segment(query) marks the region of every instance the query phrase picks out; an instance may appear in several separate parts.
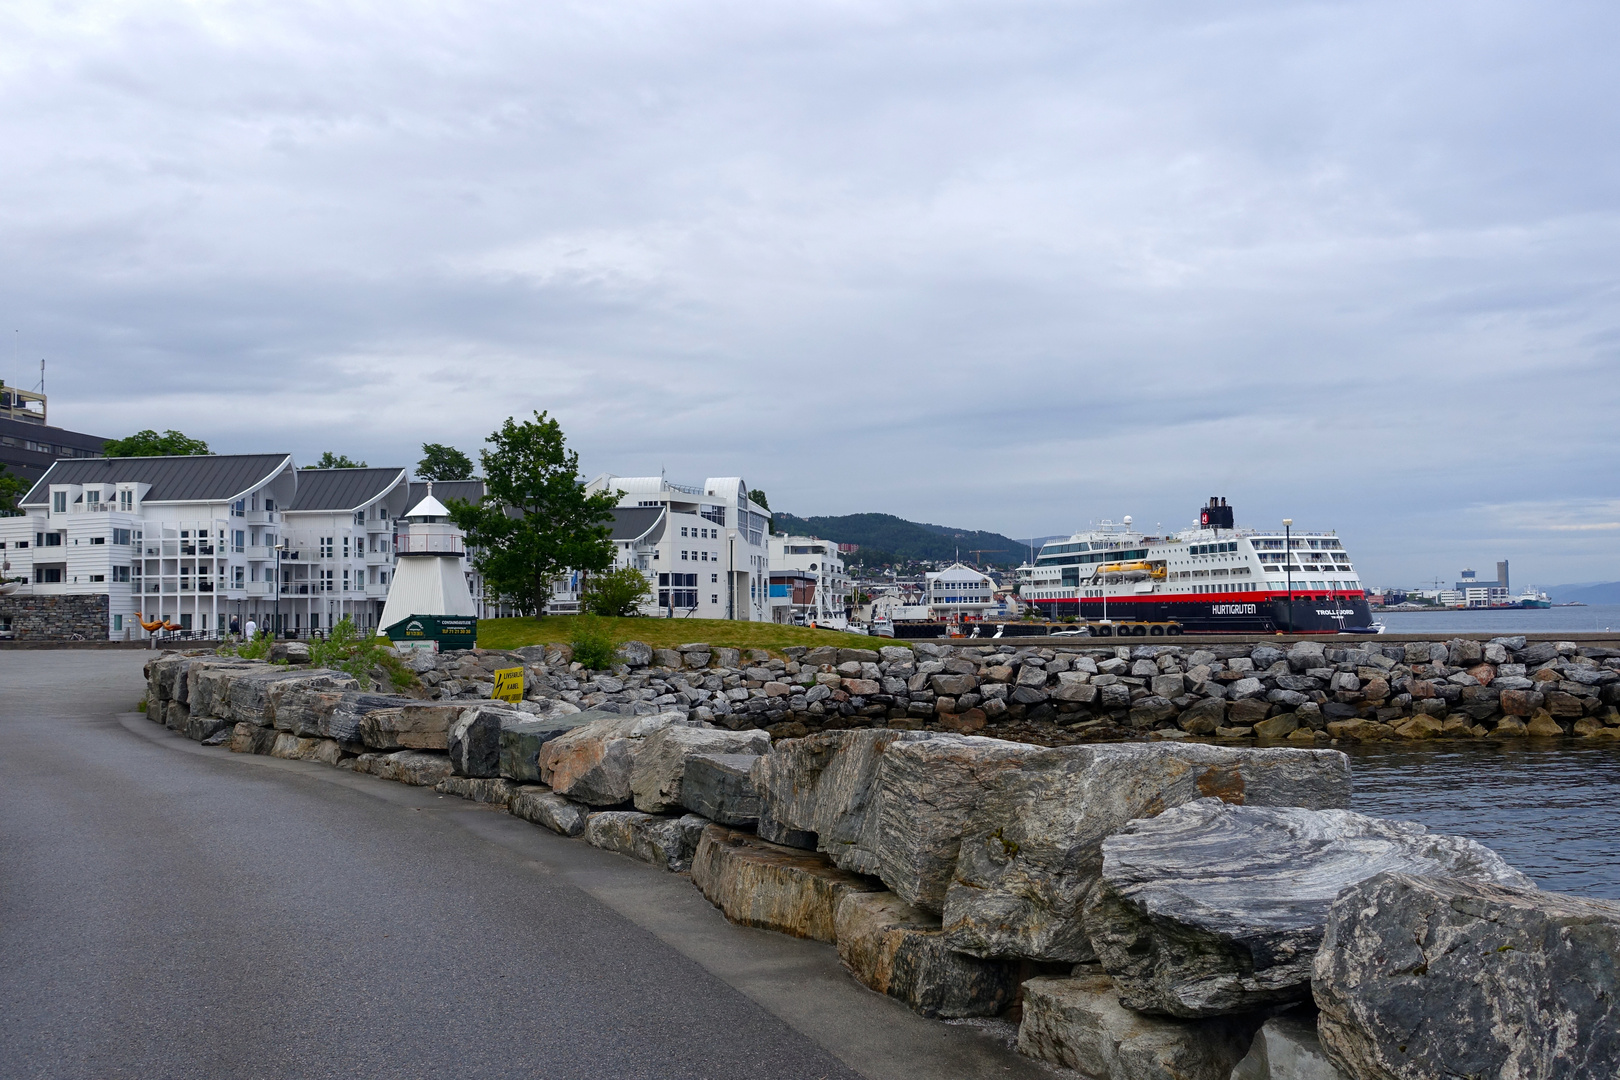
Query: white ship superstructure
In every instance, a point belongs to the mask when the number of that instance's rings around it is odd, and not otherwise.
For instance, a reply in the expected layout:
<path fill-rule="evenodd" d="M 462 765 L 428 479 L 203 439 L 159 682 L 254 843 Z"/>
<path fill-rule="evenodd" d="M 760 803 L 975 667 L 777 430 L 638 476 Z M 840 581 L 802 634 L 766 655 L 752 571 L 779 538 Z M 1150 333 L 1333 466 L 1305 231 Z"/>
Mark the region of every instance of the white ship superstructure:
<path fill-rule="evenodd" d="M 1020 597 L 1054 617 L 1078 616 L 1089 621 L 1166 623 L 1164 632 L 1251 632 L 1255 631 L 1332 632 L 1370 628 L 1372 621 L 1359 577 L 1341 540 L 1332 532 L 1236 529 L 1225 501 L 1214 499 L 1200 511 L 1200 526 L 1160 537 L 1136 530 L 1128 516 L 1044 545 L 1033 563 L 1020 568 Z"/>

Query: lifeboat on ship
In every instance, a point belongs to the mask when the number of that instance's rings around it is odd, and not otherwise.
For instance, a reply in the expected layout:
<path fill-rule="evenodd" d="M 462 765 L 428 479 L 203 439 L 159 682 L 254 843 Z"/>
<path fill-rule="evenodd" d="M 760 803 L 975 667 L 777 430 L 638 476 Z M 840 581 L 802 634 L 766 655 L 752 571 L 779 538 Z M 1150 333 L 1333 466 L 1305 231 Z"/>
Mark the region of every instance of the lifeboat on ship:
<path fill-rule="evenodd" d="M 1150 563 L 1146 561 L 1130 561 L 1102 564 L 1100 571 L 1105 576 L 1125 581 L 1164 580 L 1167 574 L 1165 563 Z"/>

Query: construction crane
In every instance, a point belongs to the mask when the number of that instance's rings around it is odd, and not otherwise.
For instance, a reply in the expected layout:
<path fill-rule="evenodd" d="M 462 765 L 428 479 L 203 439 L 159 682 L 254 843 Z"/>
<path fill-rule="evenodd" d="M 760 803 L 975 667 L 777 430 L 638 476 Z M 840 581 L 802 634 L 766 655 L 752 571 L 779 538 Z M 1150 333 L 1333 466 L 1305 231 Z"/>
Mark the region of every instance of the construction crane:
<path fill-rule="evenodd" d="M 970 553 L 975 559 L 975 566 L 979 566 L 979 556 L 982 554 L 999 553 L 1005 553 L 1005 549 L 970 549 Z"/>

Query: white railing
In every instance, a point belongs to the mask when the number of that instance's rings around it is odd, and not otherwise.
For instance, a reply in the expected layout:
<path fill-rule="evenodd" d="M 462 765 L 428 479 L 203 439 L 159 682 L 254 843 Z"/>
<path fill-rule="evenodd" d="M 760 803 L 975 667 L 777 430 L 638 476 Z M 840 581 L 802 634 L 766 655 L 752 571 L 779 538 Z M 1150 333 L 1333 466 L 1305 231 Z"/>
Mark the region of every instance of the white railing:
<path fill-rule="evenodd" d="M 454 536 L 414 536 L 407 534 L 396 537 L 395 547 L 398 554 L 428 554 L 460 557 L 466 553 L 461 538 Z"/>

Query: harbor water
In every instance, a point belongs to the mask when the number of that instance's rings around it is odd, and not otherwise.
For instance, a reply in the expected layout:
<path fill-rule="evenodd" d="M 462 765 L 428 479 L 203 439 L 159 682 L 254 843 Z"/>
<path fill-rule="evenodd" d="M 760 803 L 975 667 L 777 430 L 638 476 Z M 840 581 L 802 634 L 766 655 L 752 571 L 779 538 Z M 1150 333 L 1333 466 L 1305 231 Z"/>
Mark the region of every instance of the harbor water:
<path fill-rule="evenodd" d="M 1436 832 L 1466 836 L 1488 845 L 1546 890 L 1620 900 L 1620 846 L 1615 819 L 1620 807 L 1620 745 L 1587 745 L 1580 739 L 1549 740 L 1449 740 L 1410 744 L 1375 743 L 1339 745 L 1352 759 L 1354 793 L 1351 808 L 1375 816 L 1418 821 Z"/>
<path fill-rule="evenodd" d="M 1539 609 L 1475 609 L 1410 612 L 1389 611 L 1375 613 L 1375 618 L 1385 624 L 1387 632 L 1394 634 L 1427 634 L 1494 633 L 1504 635 L 1608 631 L 1620 630 L 1620 605 L 1593 605 L 1589 606 Z"/>

